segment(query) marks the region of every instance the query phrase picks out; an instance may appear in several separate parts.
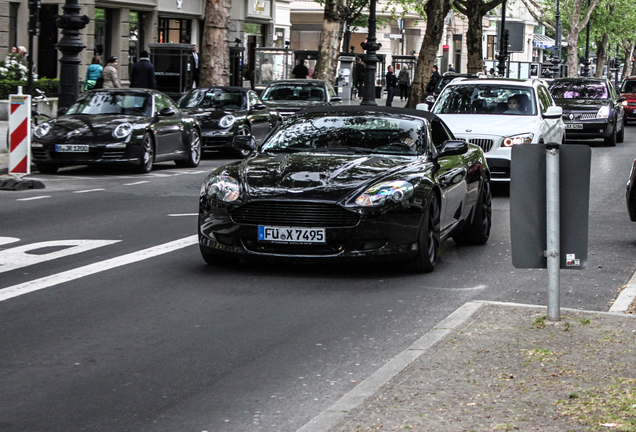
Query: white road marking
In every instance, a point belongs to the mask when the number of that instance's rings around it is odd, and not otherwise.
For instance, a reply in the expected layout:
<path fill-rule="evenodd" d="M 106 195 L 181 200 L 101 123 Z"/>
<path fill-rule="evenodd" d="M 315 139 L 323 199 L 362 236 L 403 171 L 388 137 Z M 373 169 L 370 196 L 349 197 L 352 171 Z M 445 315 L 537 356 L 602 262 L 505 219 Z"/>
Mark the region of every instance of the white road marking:
<path fill-rule="evenodd" d="M 149 183 L 149 181 L 138 181 L 138 182 L 123 184 L 127 186 L 133 185 L 137 185 L 147 183 Z"/>
<path fill-rule="evenodd" d="M 482 289 L 487 289 L 487 286 L 482 284 L 483 285 L 478 285 L 474 287 L 458 288 L 435 287 L 430 287 L 429 289 L 439 290 L 458 291 L 483 290 Z"/>
<path fill-rule="evenodd" d="M 153 173 L 149 173 L 148 176 L 155 177 L 169 177 L 172 175 L 168 174 Z"/>
<path fill-rule="evenodd" d="M 6 300 L 63 283 L 108 270 L 125 265 L 137 262 L 190 246 L 198 242 L 197 234 L 167 243 L 107 260 L 85 266 L 46 277 L 5 288 L 0 290 L 0 301 Z"/>
<path fill-rule="evenodd" d="M 83 190 L 79 191 L 75 191 L 72 193 L 78 193 L 76 194 L 83 193 L 94 192 L 98 191 L 102 191 L 105 189 L 101 188 L 97 188 L 99 189 Z"/>
<path fill-rule="evenodd" d="M 49 198 L 52 196 L 35 196 L 37 197 L 24 198 L 20 199 L 16 199 L 16 201 L 26 201 L 42 199 Z"/>
<path fill-rule="evenodd" d="M 58 241 L 49 241 L 29 244 L 0 251 L 0 273 L 9 271 L 28 266 L 59 258 L 76 254 L 115 243 L 121 240 L 60 240 Z M 34 254 L 29 252 L 52 247 L 65 247 L 62 249 L 47 253 Z"/>
<path fill-rule="evenodd" d="M 170 214 L 167 216 L 172 217 L 191 216 L 198 216 L 198 213 L 190 213 L 188 214 Z"/>
<path fill-rule="evenodd" d="M 19 238 L 7 237 L 0 237 L 0 246 L 6 244 L 8 244 L 20 241 L 20 239 Z"/>

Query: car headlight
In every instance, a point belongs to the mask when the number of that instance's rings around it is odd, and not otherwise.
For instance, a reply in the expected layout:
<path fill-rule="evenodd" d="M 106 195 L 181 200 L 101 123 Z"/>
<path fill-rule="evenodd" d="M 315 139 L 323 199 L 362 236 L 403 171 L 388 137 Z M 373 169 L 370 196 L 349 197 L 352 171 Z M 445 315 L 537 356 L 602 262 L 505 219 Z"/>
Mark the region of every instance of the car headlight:
<path fill-rule="evenodd" d="M 41 138 L 43 137 L 51 131 L 52 125 L 48 122 L 46 122 L 39 125 L 34 129 L 33 133 L 37 138 Z"/>
<path fill-rule="evenodd" d="M 530 133 L 521 134 L 507 137 L 504 137 L 502 144 L 503 147 L 510 147 L 514 145 L 524 144 L 528 144 L 532 143 L 533 138 L 534 134 Z"/>
<path fill-rule="evenodd" d="M 410 182 L 395 180 L 397 181 L 386 181 L 373 186 L 360 195 L 355 201 L 356 204 L 363 207 L 377 206 L 382 205 L 388 200 L 395 202 L 401 202 L 409 198 L 413 193 L 413 186 Z"/>
<path fill-rule="evenodd" d="M 201 195 L 206 195 L 212 198 L 225 202 L 232 202 L 237 200 L 240 195 L 240 189 L 238 181 L 232 177 L 224 175 L 218 175 L 212 177 L 202 184 Z"/>
<path fill-rule="evenodd" d="M 602 106 L 598 111 L 596 117 L 597 118 L 608 118 L 610 114 L 610 110 L 609 106 Z"/>
<path fill-rule="evenodd" d="M 236 119 L 233 115 L 226 115 L 219 120 L 219 126 L 224 127 L 222 128 L 227 128 L 231 127 L 234 123 Z"/>
<path fill-rule="evenodd" d="M 126 138 L 128 136 L 132 133 L 133 127 L 130 123 L 122 123 L 117 126 L 113 132 L 113 137 L 120 139 Z"/>

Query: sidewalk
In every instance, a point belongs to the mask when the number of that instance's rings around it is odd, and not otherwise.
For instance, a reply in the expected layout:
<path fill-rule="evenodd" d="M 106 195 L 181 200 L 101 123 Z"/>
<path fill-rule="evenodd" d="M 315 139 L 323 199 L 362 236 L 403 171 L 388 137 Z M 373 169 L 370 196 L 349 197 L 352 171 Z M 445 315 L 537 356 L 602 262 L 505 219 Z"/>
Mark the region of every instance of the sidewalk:
<path fill-rule="evenodd" d="M 354 388 L 339 401 L 297 432 L 428 431 L 531 431 L 552 432 L 595 430 L 636 431 L 636 315 L 561 309 L 562 322 L 554 324 L 546 321 L 546 307 L 484 302 L 470 302 L 451 315 L 408 349 Z"/>

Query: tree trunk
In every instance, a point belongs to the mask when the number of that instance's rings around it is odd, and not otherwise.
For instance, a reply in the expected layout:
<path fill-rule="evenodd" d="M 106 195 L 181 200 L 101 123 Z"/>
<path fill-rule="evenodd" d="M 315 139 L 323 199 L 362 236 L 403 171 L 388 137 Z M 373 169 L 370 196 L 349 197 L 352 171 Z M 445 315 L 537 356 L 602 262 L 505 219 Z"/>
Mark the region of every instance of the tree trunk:
<path fill-rule="evenodd" d="M 625 52 L 625 59 L 623 73 L 622 77 L 626 77 L 631 75 L 633 71 L 632 70 L 632 60 L 636 43 L 635 41 L 624 40 Z"/>
<path fill-rule="evenodd" d="M 596 42 L 597 50 L 597 67 L 594 76 L 598 78 L 602 77 L 603 73 L 603 69 L 606 62 L 607 56 L 607 49 L 609 41 L 608 33 L 603 35 L 601 40 Z"/>
<path fill-rule="evenodd" d="M 422 100 L 426 93 L 426 86 L 430 78 L 431 73 L 431 69 L 434 64 L 444 28 L 444 19 L 451 7 L 451 0 L 428 0 L 425 8 L 427 25 L 425 35 L 423 39 L 415 71 L 409 98 L 406 105 L 407 108 L 415 108 Z"/>
<path fill-rule="evenodd" d="M 325 9 L 319 45 L 317 62 L 314 69 L 314 78 L 325 80 L 335 85 L 336 74 L 344 27 L 348 14 L 348 8 L 345 0 L 327 0 L 325 3 Z"/>
<path fill-rule="evenodd" d="M 217 85 L 228 85 L 229 81 L 229 57 L 228 30 L 231 4 L 231 0 L 207 0 L 206 3 L 201 52 L 200 75 L 200 83 L 196 83 L 201 87 Z"/>
<path fill-rule="evenodd" d="M 482 70 L 484 54 L 482 40 L 483 34 L 482 21 L 487 12 L 502 4 L 504 0 L 492 0 L 486 4 L 481 0 L 478 1 L 472 0 L 465 1 L 455 0 L 454 5 L 460 12 L 468 18 L 468 27 L 466 35 L 466 40 L 468 59 L 467 72 L 475 74 Z"/>

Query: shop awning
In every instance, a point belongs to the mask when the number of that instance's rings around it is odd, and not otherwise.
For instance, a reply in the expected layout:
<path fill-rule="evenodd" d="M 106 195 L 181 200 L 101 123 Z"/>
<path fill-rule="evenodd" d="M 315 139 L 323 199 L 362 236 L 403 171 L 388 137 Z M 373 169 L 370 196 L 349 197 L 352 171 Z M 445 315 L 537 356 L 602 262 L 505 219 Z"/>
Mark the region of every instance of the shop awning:
<path fill-rule="evenodd" d="M 534 48 L 543 49 L 555 49 L 555 39 L 549 37 L 545 35 L 539 34 L 533 34 L 533 44 Z M 561 46 L 567 46 L 567 41 L 566 43 L 562 38 L 561 42 Z"/>

